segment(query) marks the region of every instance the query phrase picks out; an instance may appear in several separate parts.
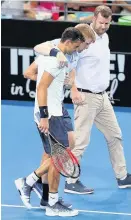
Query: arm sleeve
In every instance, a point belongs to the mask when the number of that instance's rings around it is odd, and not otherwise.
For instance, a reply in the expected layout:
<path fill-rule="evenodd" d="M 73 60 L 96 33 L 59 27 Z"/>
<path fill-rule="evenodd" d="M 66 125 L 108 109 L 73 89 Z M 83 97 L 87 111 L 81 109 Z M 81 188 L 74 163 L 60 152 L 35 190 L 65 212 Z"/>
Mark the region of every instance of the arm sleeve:
<path fill-rule="evenodd" d="M 59 64 L 56 57 L 46 57 L 42 55 L 41 55 L 37 58 L 36 58 L 35 62 L 37 66 L 40 66 L 42 71 L 44 72 L 45 71 L 51 74 L 54 78 L 61 73 L 62 69 L 59 69 Z"/>
<path fill-rule="evenodd" d="M 41 54 L 40 56 L 36 57 L 34 63 L 35 61 L 35 63 L 38 67 L 38 64 L 42 61 L 43 57 Z"/>
<path fill-rule="evenodd" d="M 46 63 L 45 67 L 45 71 L 46 71 L 51 74 L 54 78 L 58 75 L 60 75 L 58 74 L 62 71 L 59 69 L 59 65 L 57 59 L 54 57 L 50 57 L 49 61 Z"/>

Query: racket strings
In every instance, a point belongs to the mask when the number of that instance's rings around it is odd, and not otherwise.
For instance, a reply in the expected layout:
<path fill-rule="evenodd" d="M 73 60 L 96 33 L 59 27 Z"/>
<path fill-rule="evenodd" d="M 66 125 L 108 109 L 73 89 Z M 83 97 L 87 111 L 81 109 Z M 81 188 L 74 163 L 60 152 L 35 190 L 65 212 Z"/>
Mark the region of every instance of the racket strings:
<path fill-rule="evenodd" d="M 72 176 L 74 172 L 75 166 L 74 168 L 74 164 L 72 158 L 71 156 L 70 158 L 69 152 L 64 148 L 60 146 L 60 144 L 55 143 L 52 148 L 52 155 L 54 164 L 58 169 L 64 176 Z"/>
<path fill-rule="evenodd" d="M 74 170 L 72 177 L 72 178 L 76 178 L 79 177 L 80 173 L 81 172 L 79 163 L 76 157 L 74 157 L 74 156 L 70 150 L 68 150 L 68 154 L 69 152 L 71 159 L 72 157 L 73 162 Z"/>

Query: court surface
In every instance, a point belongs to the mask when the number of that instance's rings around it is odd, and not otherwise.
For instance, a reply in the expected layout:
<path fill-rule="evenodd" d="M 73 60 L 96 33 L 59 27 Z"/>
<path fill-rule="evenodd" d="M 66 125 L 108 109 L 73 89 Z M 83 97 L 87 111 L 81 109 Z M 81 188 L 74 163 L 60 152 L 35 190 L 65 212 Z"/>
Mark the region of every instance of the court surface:
<path fill-rule="evenodd" d="M 29 211 L 24 208 L 14 184 L 15 179 L 26 176 L 36 169 L 39 165 L 43 150 L 42 145 L 33 120 L 33 102 L 2 101 L 2 106 L 2 220 L 28 220 L 57 219 L 61 217 L 46 217 L 43 211 L 39 209 L 39 200 L 36 195 L 32 192 L 31 202 L 35 208 Z M 64 178 L 61 178 L 59 193 L 65 200 L 71 202 L 74 208 L 80 210 L 80 214 L 74 218 L 78 220 L 122 220 L 131 220 L 131 189 L 118 189 L 113 170 L 109 158 L 108 151 L 104 137 L 94 126 L 92 131 L 90 144 L 85 153 L 81 165 L 82 169 L 81 180 L 87 186 L 95 189 L 95 193 L 92 195 L 78 195 L 66 194 L 63 192 L 64 188 Z M 131 174 L 131 108 L 117 108 L 115 110 L 123 135 L 123 143 L 128 170 Z M 73 120 L 73 110 L 72 105 L 66 105 L 66 106 Z M 73 217 L 67 217 L 67 219 L 71 219 Z"/>

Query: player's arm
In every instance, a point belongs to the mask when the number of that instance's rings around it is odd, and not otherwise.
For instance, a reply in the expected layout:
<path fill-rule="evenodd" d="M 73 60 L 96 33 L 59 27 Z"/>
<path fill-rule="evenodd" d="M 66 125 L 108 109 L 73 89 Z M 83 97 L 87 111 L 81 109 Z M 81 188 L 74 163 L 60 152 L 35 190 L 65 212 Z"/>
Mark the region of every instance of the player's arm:
<path fill-rule="evenodd" d="M 64 54 L 56 48 L 56 47 L 51 41 L 47 41 L 47 42 L 42 43 L 35 46 L 34 48 L 35 52 L 36 52 L 45 56 L 52 56 L 56 57 L 59 64 L 59 68 L 62 68 L 68 64 L 66 63 L 68 63 L 66 58 Z"/>
<path fill-rule="evenodd" d="M 48 117 L 49 115 L 48 114 L 47 97 L 47 90 L 50 85 L 52 82 L 54 78 L 51 74 L 45 71 L 43 74 L 43 75 L 38 85 L 37 86 L 37 97 L 40 113 L 40 121 L 39 128 L 41 131 L 42 132 L 47 133 L 49 128 Z"/>
<path fill-rule="evenodd" d="M 37 80 L 37 63 L 36 65 L 35 60 L 26 70 L 24 73 L 24 78 L 25 78 L 35 81 Z"/>
<path fill-rule="evenodd" d="M 35 52 L 36 52 L 43 55 L 47 56 L 51 55 L 50 54 L 51 49 L 55 46 L 54 45 L 52 42 L 48 41 L 47 41 L 45 42 L 44 42 L 35 46 L 34 48 Z"/>
<path fill-rule="evenodd" d="M 38 102 L 39 106 L 47 106 L 47 90 L 50 85 L 52 82 L 54 78 L 51 74 L 45 71 L 43 74 L 43 75 L 38 85 L 37 86 L 37 94 Z"/>

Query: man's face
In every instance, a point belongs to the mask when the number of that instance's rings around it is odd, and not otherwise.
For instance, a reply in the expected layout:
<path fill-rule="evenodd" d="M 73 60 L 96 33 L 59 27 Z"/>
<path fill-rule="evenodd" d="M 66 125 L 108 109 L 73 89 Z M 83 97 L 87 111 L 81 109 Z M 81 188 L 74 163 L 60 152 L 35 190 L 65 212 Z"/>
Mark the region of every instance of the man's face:
<path fill-rule="evenodd" d="M 81 43 L 78 49 L 77 48 L 77 52 L 79 52 L 79 53 L 88 48 L 91 43 L 93 43 L 93 40 L 91 38 L 87 38 L 85 42 Z"/>
<path fill-rule="evenodd" d="M 78 50 L 78 49 L 82 43 L 79 39 L 78 41 L 72 42 L 73 41 L 68 41 L 66 44 L 66 53 L 70 55 L 74 52 Z"/>
<path fill-rule="evenodd" d="M 99 35 L 101 35 L 105 33 L 109 28 L 111 20 L 111 16 L 110 16 L 107 18 L 103 17 L 100 13 L 98 15 L 93 18 L 93 28 L 95 32 Z"/>

